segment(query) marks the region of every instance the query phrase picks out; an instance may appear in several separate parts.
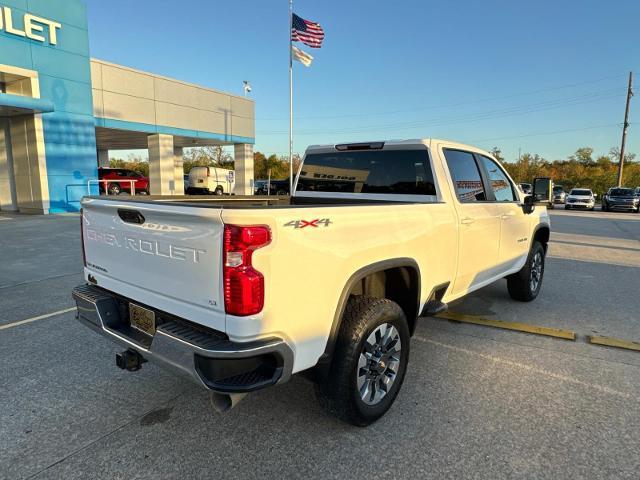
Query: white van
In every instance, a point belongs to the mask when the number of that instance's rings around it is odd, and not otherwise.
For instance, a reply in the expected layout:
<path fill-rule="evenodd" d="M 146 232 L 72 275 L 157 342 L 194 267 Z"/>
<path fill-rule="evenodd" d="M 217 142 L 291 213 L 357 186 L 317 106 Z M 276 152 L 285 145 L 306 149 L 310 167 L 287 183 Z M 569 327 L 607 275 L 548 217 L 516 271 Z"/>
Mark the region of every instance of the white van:
<path fill-rule="evenodd" d="M 191 194 L 210 194 L 212 193 L 216 195 L 231 194 L 235 185 L 235 172 L 232 170 L 214 167 L 200 166 L 193 166 L 189 173 L 188 190 L 184 193 Z"/>

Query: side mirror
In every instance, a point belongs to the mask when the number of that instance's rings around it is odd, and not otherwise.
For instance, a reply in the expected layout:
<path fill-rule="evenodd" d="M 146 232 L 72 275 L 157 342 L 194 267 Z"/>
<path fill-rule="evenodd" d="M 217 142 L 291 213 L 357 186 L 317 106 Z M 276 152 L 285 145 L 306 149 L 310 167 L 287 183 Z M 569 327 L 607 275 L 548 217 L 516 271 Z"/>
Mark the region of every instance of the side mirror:
<path fill-rule="evenodd" d="M 598 195 L 594 193 L 593 195 L 594 199 L 597 199 L 598 197 Z"/>
<path fill-rule="evenodd" d="M 533 182 L 533 189 L 532 196 L 535 202 L 543 204 L 553 205 L 553 182 L 551 178 L 545 177 L 541 177 L 539 178 L 535 178 Z"/>
<path fill-rule="evenodd" d="M 532 214 L 535 209 L 535 203 L 533 195 L 529 195 L 525 197 L 523 201 L 522 208 L 524 214 Z"/>

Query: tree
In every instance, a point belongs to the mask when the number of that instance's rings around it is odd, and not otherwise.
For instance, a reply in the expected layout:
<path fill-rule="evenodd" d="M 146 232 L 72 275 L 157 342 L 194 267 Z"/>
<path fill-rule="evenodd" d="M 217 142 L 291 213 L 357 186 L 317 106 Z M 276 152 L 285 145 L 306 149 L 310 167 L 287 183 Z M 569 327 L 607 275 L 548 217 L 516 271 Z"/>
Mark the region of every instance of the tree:
<path fill-rule="evenodd" d="M 206 166 L 230 169 L 234 169 L 234 158 L 223 146 L 217 145 L 212 146 L 192 147 L 185 150 L 183 154 L 183 166 L 185 174 L 189 172 L 193 166 Z"/>
<path fill-rule="evenodd" d="M 575 153 L 569 157 L 569 160 L 576 161 L 584 165 L 591 165 L 595 162 L 592 157 L 593 153 L 593 148 L 587 147 L 583 147 L 578 149 L 577 149 Z"/>
<path fill-rule="evenodd" d="M 620 149 L 617 147 L 612 147 L 609 152 L 609 156 L 613 162 L 618 163 L 620 158 Z M 624 158 L 625 165 L 627 163 L 633 162 L 636 156 L 636 154 L 634 153 L 626 152 Z"/>
<path fill-rule="evenodd" d="M 584 146 L 565 160 L 556 160 L 549 162 L 536 154 L 524 153 L 519 161 L 503 163 L 505 167 L 515 181 L 529 183 L 536 177 L 551 177 L 555 183 L 563 185 L 566 190 L 576 187 L 590 188 L 600 195 L 616 184 L 619 154 L 619 150 L 614 148 L 610 150 L 609 155 L 599 155 L 593 161 L 593 149 Z M 640 163 L 634 162 L 635 154 L 631 153 L 625 157 L 629 163 L 625 165 L 624 176 L 624 185 L 631 187 L 640 186 Z"/>
<path fill-rule="evenodd" d="M 494 146 L 490 151 L 490 152 L 493 156 L 495 158 L 500 162 L 502 163 L 504 161 L 504 157 L 502 156 L 501 151 L 499 148 Z"/>
<path fill-rule="evenodd" d="M 269 175 L 269 169 L 271 174 L 271 179 L 278 180 L 289 178 L 289 160 L 288 156 L 281 156 L 279 157 L 273 154 L 267 157 L 261 152 L 258 151 L 254 153 L 254 175 L 255 179 L 267 179 Z M 301 162 L 300 155 L 298 154 L 294 154 L 293 159 L 293 166 L 294 176 Z"/>
<path fill-rule="evenodd" d="M 147 177 L 148 177 L 149 173 L 149 165 L 148 160 L 143 159 L 142 156 L 133 153 L 129 153 L 127 160 L 116 158 L 110 158 L 109 166 L 112 168 L 121 168 L 135 171 Z"/>

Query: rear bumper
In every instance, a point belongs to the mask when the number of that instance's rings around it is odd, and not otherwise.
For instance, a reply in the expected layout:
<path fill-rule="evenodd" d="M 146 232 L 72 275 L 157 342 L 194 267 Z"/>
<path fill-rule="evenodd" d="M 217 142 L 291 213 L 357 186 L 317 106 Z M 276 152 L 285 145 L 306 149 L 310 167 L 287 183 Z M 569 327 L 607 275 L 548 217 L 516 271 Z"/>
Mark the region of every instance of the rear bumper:
<path fill-rule="evenodd" d="M 147 360 L 186 376 L 208 390 L 224 393 L 246 393 L 287 381 L 291 375 L 293 364 L 293 352 L 282 339 L 274 338 L 244 343 L 230 341 L 226 335 L 158 311 L 156 315 L 159 321 L 155 335 L 151 337 L 134 329 L 129 326 L 127 300 L 103 289 L 90 285 L 79 285 L 72 293 L 77 305 L 77 319 L 87 326 L 125 348 L 135 350 Z"/>

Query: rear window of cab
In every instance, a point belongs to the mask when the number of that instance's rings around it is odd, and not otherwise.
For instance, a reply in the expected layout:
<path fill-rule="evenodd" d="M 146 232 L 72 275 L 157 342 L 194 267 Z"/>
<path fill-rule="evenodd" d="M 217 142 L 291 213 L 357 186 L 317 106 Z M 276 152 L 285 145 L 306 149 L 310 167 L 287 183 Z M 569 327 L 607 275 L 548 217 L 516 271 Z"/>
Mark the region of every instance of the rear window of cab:
<path fill-rule="evenodd" d="M 436 189 L 427 150 L 364 150 L 308 154 L 305 158 L 299 176 L 296 190 L 326 192 L 419 195 L 436 195 Z"/>

